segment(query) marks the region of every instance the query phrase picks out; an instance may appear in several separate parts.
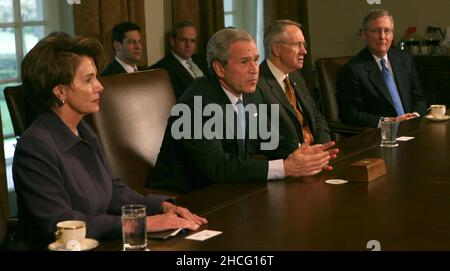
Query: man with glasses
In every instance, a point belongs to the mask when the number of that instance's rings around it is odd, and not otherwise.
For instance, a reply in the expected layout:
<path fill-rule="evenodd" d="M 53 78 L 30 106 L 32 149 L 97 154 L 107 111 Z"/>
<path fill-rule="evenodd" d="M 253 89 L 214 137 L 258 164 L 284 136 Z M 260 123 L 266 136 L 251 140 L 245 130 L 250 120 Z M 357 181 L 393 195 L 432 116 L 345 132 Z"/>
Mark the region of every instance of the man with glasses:
<path fill-rule="evenodd" d="M 142 52 L 142 40 L 140 27 L 136 24 L 131 22 L 123 22 L 114 26 L 112 30 L 112 45 L 115 52 L 115 60 L 105 68 L 101 74 L 103 76 L 124 73 L 130 73 L 141 70 L 144 70 L 136 65 L 141 60 Z"/>
<path fill-rule="evenodd" d="M 169 74 L 175 94 L 177 98 L 189 87 L 190 87 L 196 78 L 202 77 L 208 73 L 206 59 L 195 54 L 197 46 L 197 32 L 193 23 L 188 21 L 183 21 L 176 24 L 170 36 L 171 51 L 166 56 L 150 67 L 151 69 L 156 68 L 164 68 Z"/>
<path fill-rule="evenodd" d="M 296 22 L 288 20 L 277 20 L 270 24 L 267 28 L 264 35 L 264 43 L 266 60 L 261 63 L 259 79 L 257 86 L 263 97 L 265 103 L 270 104 L 279 104 L 279 116 L 280 121 L 279 125 L 280 137 L 286 139 L 289 143 L 293 150 L 307 138 L 312 143 L 324 143 L 330 141 L 329 128 L 327 122 L 317 108 L 313 98 L 310 93 L 306 85 L 303 77 L 299 71 L 303 66 L 305 56 L 307 53 L 307 45 L 300 24 Z"/>
<path fill-rule="evenodd" d="M 426 105 L 422 91 L 420 87 L 413 59 L 408 53 L 391 47 L 394 36 L 394 20 L 387 10 L 377 9 L 372 11 L 363 19 L 362 32 L 366 47 L 362 50 L 344 66 L 338 77 L 337 84 L 337 98 L 339 106 L 339 116 L 341 120 L 350 124 L 372 127 L 378 127 L 380 118 L 389 116 L 396 117 L 398 122 L 414 118 L 426 113 Z"/>

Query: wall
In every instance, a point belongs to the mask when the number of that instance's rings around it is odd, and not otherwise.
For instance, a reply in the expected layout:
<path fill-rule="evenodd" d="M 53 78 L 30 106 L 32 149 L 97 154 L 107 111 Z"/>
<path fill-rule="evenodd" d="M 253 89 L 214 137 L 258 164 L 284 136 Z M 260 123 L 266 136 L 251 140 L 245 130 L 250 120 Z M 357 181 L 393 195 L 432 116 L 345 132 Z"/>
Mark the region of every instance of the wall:
<path fill-rule="evenodd" d="M 365 45 L 358 34 L 363 17 L 373 8 L 382 8 L 386 9 L 394 16 L 395 24 L 395 41 L 399 41 L 402 37 L 407 26 L 416 26 L 418 34 L 423 35 L 427 26 L 439 26 L 444 29 L 450 25 L 450 0 L 380 0 L 382 5 L 369 5 L 366 0 L 348 0 L 344 1 L 328 0 L 309 0 L 308 4 L 310 35 L 310 45 L 313 63 L 316 58 L 351 55 L 355 55 Z"/>
<path fill-rule="evenodd" d="M 165 55 L 166 38 L 166 34 L 171 28 L 171 1 L 159 0 L 152 0 L 150 1 L 145 1 L 146 26 L 147 48 L 147 52 L 148 64 L 152 65 Z"/>

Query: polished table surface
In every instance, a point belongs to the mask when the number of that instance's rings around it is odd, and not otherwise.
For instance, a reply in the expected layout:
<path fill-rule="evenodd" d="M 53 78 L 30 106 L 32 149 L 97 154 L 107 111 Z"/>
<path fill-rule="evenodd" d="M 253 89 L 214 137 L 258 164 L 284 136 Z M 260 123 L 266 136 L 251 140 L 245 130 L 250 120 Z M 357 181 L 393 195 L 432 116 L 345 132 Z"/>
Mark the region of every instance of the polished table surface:
<path fill-rule="evenodd" d="M 310 177 L 292 178 L 282 181 L 273 181 L 262 184 L 219 184 L 184 196 L 179 199 L 179 204 L 207 217 L 209 224 L 201 228 L 222 231 L 222 234 L 202 242 L 183 239 L 187 236 L 178 236 L 165 240 L 149 240 L 149 246 L 152 251 L 179 250 L 326 250 L 365 250 L 369 240 L 379 241 L 382 250 L 450 250 L 450 141 L 450 121 L 432 122 L 424 118 L 405 122 L 400 125 L 398 136 L 413 136 L 413 140 L 402 142 L 395 148 L 380 148 L 380 130 L 346 139 L 337 144 L 343 152 L 333 162 L 334 170 Z M 369 183 L 351 182 L 340 185 L 326 184 L 325 180 L 332 178 L 347 178 L 346 168 L 350 163 L 365 158 L 383 158 L 387 166 L 387 174 Z M 103 250 L 121 250 L 121 240 L 103 242 L 98 249 Z"/>

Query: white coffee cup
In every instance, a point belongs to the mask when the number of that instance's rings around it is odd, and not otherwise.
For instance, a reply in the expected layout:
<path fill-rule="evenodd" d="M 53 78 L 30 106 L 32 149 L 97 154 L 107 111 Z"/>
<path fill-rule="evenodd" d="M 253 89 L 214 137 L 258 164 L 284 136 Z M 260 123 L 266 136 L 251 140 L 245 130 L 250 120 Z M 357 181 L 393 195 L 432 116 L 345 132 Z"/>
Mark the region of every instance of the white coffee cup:
<path fill-rule="evenodd" d="M 56 224 L 57 230 L 55 233 L 56 241 L 61 244 L 65 248 L 71 250 L 81 250 L 81 243 L 85 240 L 86 236 L 86 224 L 84 221 L 76 220 L 69 220 L 67 221 L 62 221 Z"/>
<path fill-rule="evenodd" d="M 434 104 L 433 105 L 430 105 L 429 109 L 428 107 L 428 113 L 432 115 L 433 117 L 437 119 L 443 119 L 446 113 L 446 105 Z"/>

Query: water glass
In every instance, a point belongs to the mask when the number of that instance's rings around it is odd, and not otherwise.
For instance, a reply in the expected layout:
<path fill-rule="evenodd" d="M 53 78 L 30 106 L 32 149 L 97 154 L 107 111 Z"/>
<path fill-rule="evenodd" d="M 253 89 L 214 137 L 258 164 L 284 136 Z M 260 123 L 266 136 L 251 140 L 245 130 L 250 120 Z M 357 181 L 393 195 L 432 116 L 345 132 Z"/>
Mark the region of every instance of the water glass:
<path fill-rule="evenodd" d="M 395 147 L 399 145 L 396 142 L 396 140 L 398 124 L 395 117 L 382 117 L 381 120 L 381 142 L 380 146 L 385 147 Z"/>
<path fill-rule="evenodd" d="M 146 217 L 146 207 L 143 205 L 126 205 L 122 207 L 122 226 L 123 246 L 123 250 L 128 251 L 132 251 L 147 250 L 147 240 Z"/>

